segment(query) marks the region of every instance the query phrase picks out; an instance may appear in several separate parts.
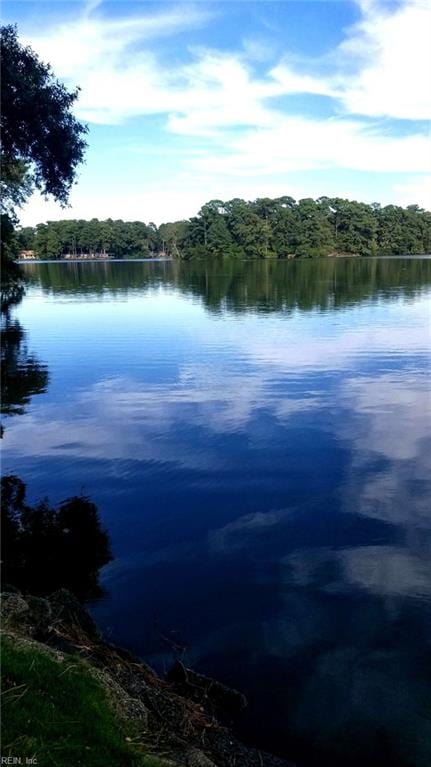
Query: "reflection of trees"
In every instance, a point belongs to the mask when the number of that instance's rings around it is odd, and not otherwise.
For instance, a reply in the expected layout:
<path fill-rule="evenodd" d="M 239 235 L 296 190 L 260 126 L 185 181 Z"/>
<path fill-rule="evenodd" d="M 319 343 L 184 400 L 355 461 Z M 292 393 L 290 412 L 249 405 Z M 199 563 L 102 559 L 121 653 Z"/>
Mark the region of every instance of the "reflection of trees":
<path fill-rule="evenodd" d="M 18 321 L 10 318 L 8 313 L 2 322 L 2 351 L 1 355 L 2 365 L 2 399 L 1 412 L 8 415 L 15 414 L 23 414 L 32 396 L 46 391 L 49 378 L 46 365 L 41 365 L 35 357 L 29 353 L 25 339 L 25 333 Z"/>
<path fill-rule="evenodd" d="M 394 290 L 405 297 L 413 296 L 431 284 L 431 259 L 328 259 L 311 260 L 248 262 L 231 260 L 206 262 L 198 261 L 188 263 L 170 262 L 130 263 L 61 263 L 27 264 L 25 269 L 29 280 L 38 283 L 47 291 L 55 293 L 72 293 L 76 295 L 114 296 L 118 298 L 162 286 L 176 289 L 187 295 L 199 297 L 210 310 L 226 310 L 234 312 L 255 311 L 279 311 L 341 308 L 364 301 L 391 298 Z"/>
<path fill-rule="evenodd" d="M 36 358 L 29 353 L 25 338 L 25 332 L 18 321 L 10 316 L 12 307 L 20 303 L 25 293 L 25 278 L 23 272 L 13 263 L 9 263 L 2 274 L 1 297 L 1 311 L 2 315 L 1 324 L 2 340 L 1 361 L 2 365 L 1 382 L 1 412 L 8 415 L 13 414 L 23 414 L 26 406 L 34 394 L 43 393 L 46 389 L 48 382 L 48 372 L 46 366 L 40 364 Z"/>
<path fill-rule="evenodd" d="M 2 558 L 2 576 L 4 582 L 35 594 L 47 594 L 61 587 L 70 588 L 79 598 L 96 597 L 102 593 L 98 583 L 98 570 L 111 559 L 108 536 L 101 528 L 96 506 L 87 497 L 79 496 L 69 498 L 54 509 L 44 500 L 32 508 L 26 502 L 26 486 L 18 477 L 11 475 L 2 478 L 2 534 L 1 538 Z M 23 414 L 32 396 L 46 391 L 49 379 L 47 367 L 41 364 L 28 350 L 25 338 L 25 332 L 18 321 L 11 316 L 11 308 L 21 301 L 25 291 L 25 282 L 20 270 L 16 271 L 12 264 L 2 285 L 2 378 L 1 383 L 2 397 L 1 412 L 8 415 Z"/>
<path fill-rule="evenodd" d="M 26 486 L 18 477 L 11 475 L 2 478 L 2 541 L 3 581 L 25 591 L 40 595 L 50 593 L 61 587 L 68 588 L 81 598 L 98 596 L 101 592 L 98 582 L 98 570 L 112 559 L 108 535 L 101 527 L 96 506 L 86 497 L 78 496 L 67 499 L 54 509 L 44 500 L 32 508 L 26 502 Z"/>
<path fill-rule="evenodd" d="M 17 304 L 21 301 L 25 291 L 25 275 L 18 265 L 11 261 L 2 258 L 1 289 L 1 312 L 6 313 L 13 306 Z"/>

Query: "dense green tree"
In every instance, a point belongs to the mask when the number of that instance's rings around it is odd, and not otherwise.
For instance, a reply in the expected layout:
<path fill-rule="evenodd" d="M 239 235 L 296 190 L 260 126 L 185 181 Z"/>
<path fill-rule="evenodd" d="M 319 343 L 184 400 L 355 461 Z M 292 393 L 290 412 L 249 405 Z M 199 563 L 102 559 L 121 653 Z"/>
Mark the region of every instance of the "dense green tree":
<path fill-rule="evenodd" d="M 328 220 L 333 228 L 333 234 L 334 244 L 337 251 L 367 255 L 375 255 L 378 249 L 377 238 L 378 219 L 372 206 L 339 198 L 321 198 L 319 202 L 323 210 L 327 211 Z"/>
<path fill-rule="evenodd" d="M 78 95 L 78 90 L 69 91 L 54 76 L 50 66 L 41 62 L 31 48 L 22 46 L 18 40 L 16 26 L 6 26 L 1 29 L 1 49 L 2 71 L 1 94 L 2 109 L 0 118 L 2 135 L 1 156 L 5 183 L 10 197 L 15 193 L 10 178 L 21 173 L 18 189 L 20 194 L 24 192 L 23 181 L 25 177 L 44 193 L 52 195 L 62 203 L 66 203 L 75 175 L 77 166 L 83 160 L 86 144 L 84 138 L 87 129 L 74 116 L 71 109 Z M 15 197 L 15 205 L 20 202 Z"/>
<path fill-rule="evenodd" d="M 222 201 L 218 200 L 212 200 L 203 206 L 196 217 L 190 219 L 188 227 L 186 242 L 189 252 L 189 256 L 198 256 L 223 257 L 231 254 L 232 238 L 228 227 L 227 220 L 226 210 Z"/>
<path fill-rule="evenodd" d="M 62 246 L 62 242 L 56 225 L 55 224 L 48 227 L 47 233 L 46 244 L 46 258 L 57 258 L 61 253 Z"/>
<path fill-rule="evenodd" d="M 261 198 L 251 203 L 237 198 L 226 202 L 218 200 L 212 201 L 203 207 L 197 216 L 186 222 L 181 253 L 183 259 L 222 256 L 248 258 L 282 258 L 294 256 L 322 256 L 332 254 L 347 254 L 368 255 L 428 252 L 431 237 L 430 214 L 414 206 L 404 209 L 394 206 L 390 208 L 391 216 L 377 205 L 370 205 L 342 199 L 323 197 L 316 201 L 310 198 L 303 199 L 298 202 L 288 196 L 275 199 Z"/>
<path fill-rule="evenodd" d="M 299 201 L 295 208 L 295 215 L 292 224 L 292 229 L 289 240 L 289 245 L 294 253 L 301 256 L 322 255 L 327 253 L 332 244 L 332 235 L 330 231 L 326 217 L 321 215 L 318 205 L 310 198 L 304 198 Z"/>
<path fill-rule="evenodd" d="M 267 257 L 271 254 L 270 245 L 271 231 L 267 220 L 259 215 L 254 209 L 253 205 L 238 198 L 226 203 L 225 207 L 228 213 L 228 219 L 227 223 L 231 232 L 233 242 L 235 245 L 235 255 L 239 257 L 256 258 Z"/>
<path fill-rule="evenodd" d="M 17 247 L 21 250 L 29 250 L 33 249 L 34 243 L 34 231 L 33 227 L 23 227 L 18 230 L 16 234 Z"/>
<path fill-rule="evenodd" d="M 158 246 L 162 254 L 165 254 L 174 258 L 183 258 L 183 249 L 188 228 L 188 222 L 184 221 L 178 221 L 171 223 L 163 223 L 158 229 Z"/>
<path fill-rule="evenodd" d="M 29 47 L 22 46 L 18 40 L 16 26 L 1 27 L 1 112 L 0 117 L 1 139 L 0 161 L 1 165 L 0 188 L 1 236 L 0 240 L 2 301 L 3 307 L 9 300 L 10 296 L 22 295 L 24 289 L 22 275 L 12 262 L 21 248 L 27 249 L 31 238 L 27 231 L 24 242 L 17 240 L 16 227 L 17 221 L 16 210 L 27 198 L 35 187 L 65 204 L 79 164 L 83 159 L 86 144 L 84 138 L 87 128 L 75 119 L 71 110 L 79 91 L 68 91 L 54 76 L 49 65 L 43 64 Z M 51 241 L 51 253 L 59 253 Z"/>
<path fill-rule="evenodd" d="M 102 221 L 94 218 L 89 221 L 79 220 L 69 220 L 51 221 L 44 224 L 40 224 L 35 228 L 28 227 L 17 231 L 17 241 L 20 250 L 33 250 L 37 258 L 44 259 L 50 259 L 62 257 L 99 256 L 111 256 L 119 258 L 128 257 L 148 257 L 159 253 L 159 234 L 154 224 L 148 226 L 140 221 L 128 222 L 109 219 Z"/>
<path fill-rule="evenodd" d="M 2 214 L 9 216 L 12 221 L 15 217 L 15 209 L 23 204 L 31 192 L 32 188 L 31 178 L 28 172 L 28 166 L 23 160 L 19 159 L 13 160 L 9 158 L 2 152 L 0 156 L 1 167 L 0 184 L 1 199 L 0 200 Z"/>

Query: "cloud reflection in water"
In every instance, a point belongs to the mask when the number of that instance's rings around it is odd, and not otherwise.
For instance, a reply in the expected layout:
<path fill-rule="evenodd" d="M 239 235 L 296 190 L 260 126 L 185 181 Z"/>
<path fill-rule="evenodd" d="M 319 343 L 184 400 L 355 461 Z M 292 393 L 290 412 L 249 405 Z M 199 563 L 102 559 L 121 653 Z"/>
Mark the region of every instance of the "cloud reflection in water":
<path fill-rule="evenodd" d="M 91 323 L 81 321 L 89 297 L 72 287 L 67 306 L 46 296 L 43 313 L 31 318 L 31 292 L 26 316 L 34 339 L 42 325 L 51 376 L 50 391 L 34 400 L 25 415 L 9 420 L 5 434 L 5 466 L 16 466 L 37 492 L 64 497 L 82 482 L 106 517 L 117 557 L 103 573 L 111 597 L 93 609 L 99 621 L 111 636 L 162 666 L 171 658 L 159 635 L 170 630 L 180 633 L 188 649 L 187 660 L 245 690 L 253 702 L 246 726 L 262 744 L 312 761 L 317 754 L 330 754 L 332 764 L 344 764 L 342 752 L 354 743 L 358 762 L 369 764 L 373 748 L 382 748 L 380 764 L 402 764 L 408 744 L 419 766 L 430 763 L 428 727 L 424 720 L 425 683 L 431 680 L 423 664 L 430 641 L 429 390 L 427 386 L 429 309 L 426 294 L 406 300 L 392 287 L 389 296 L 337 308 L 329 299 L 300 311 L 293 298 L 288 311 L 244 307 L 244 313 L 230 314 L 217 304 L 217 313 L 175 288 L 153 292 L 138 288 L 110 304 L 108 291 L 91 295 Z M 64 349 L 79 348 L 83 361 L 79 370 L 68 369 L 66 386 L 60 377 L 68 361 L 50 335 L 54 313 Z"/>

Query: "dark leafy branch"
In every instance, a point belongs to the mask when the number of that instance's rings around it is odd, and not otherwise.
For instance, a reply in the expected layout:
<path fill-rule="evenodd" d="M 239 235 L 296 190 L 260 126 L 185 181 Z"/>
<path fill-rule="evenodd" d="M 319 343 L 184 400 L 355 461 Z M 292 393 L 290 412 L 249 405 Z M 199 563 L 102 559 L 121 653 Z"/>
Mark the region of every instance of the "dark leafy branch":
<path fill-rule="evenodd" d="M 42 63 L 31 48 L 21 45 L 17 37 L 16 27 L 9 25 L 1 29 L 2 89 L 2 110 L 1 119 L 2 141 L 2 196 L 18 205 L 26 191 L 22 183 L 33 183 L 38 189 L 65 204 L 75 177 L 77 166 L 82 162 L 86 145 L 84 138 L 87 128 L 74 117 L 72 108 L 78 96 L 78 89 L 69 92 L 64 85 L 56 79 L 49 65 Z"/>

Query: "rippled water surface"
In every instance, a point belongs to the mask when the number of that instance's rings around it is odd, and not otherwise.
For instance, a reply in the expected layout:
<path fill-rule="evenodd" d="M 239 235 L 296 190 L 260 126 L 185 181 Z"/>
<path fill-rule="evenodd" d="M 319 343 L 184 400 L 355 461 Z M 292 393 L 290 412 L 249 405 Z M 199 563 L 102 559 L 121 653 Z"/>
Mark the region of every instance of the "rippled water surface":
<path fill-rule="evenodd" d="M 101 574 L 106 596 L 91 609 L 106 634 L 163 670 L 177 653 L 190 665 L 242 689 L 250 699 L 249 713 L 240 724 L 243 735 L 266 749 L 297 759 L 298 765 L 430 765 L 431 753 L 430 389 L 429 372 L 431 261 L 424 259 L 355 259 L 276 263 L 58 263 L 25 265 L 31 286 L 14 313 L 24 333 L 17 365 L 34 385 L 5 419 L 3 470 L 17 473 L 27 482 L 31 501 L 47 495 L 54 501 L 83 491 L 96 502 L 112 540 L 115 559 Z"/>

